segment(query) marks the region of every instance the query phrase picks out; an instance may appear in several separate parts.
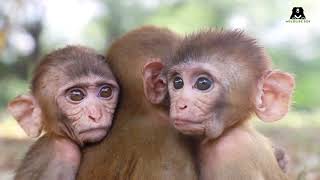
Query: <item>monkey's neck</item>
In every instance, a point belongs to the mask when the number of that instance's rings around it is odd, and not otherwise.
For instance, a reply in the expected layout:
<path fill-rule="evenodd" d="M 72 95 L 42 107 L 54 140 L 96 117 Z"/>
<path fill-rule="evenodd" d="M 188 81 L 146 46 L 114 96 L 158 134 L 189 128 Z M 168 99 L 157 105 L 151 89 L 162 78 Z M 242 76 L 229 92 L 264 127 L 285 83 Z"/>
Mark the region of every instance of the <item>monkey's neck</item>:
<path fill-rule="evenodd" d="M 224 129 L 221 135 L 220 135 L 216 138 L 210 138 L 203 136 L 199 137 L 195 137 L 193 138 L 195 142 L 198 142 L 198 146 L 209 144 L 213 144 L 219 141 L 220 141 L 220 139 L 232 132 L 235 128 L 238 129 L 238 128 L 246 130 L 254 131 L 254 127 L 253 129 L 252 124 L 249 119 L 245 120 L 242 120 L 235 123 Z"/>

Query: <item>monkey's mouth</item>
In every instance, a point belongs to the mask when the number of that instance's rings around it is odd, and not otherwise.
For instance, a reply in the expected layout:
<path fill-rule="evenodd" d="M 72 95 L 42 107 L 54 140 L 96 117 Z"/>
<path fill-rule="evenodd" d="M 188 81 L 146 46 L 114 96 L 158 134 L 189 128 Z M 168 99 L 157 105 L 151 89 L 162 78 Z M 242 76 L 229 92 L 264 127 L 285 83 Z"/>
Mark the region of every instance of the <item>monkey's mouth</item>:
<path fill-rule="evenodd" d="M 107 131 L 109 127 L 108 126 L 104 126 L 102 127 L 98 127 L 86 129 L 80 131 L 79 134 L 83 134 L 87 133 L 96 132 Z"/>
<path fill-rule="evenodd" d="M 203 121 L 196 121 L 188 119 L 173 119 L 173 124 L 175 128 L 183 134 L 188 135 L 194 136 L 195 135 L 202 135 L 204 131 L 204 126 L 202 122 Z"/>
<path fill-rule="evenodd" d="M 181 129 L 181 130 L 186 128 L 188 129 L 189 127 L 200 126 L 202 125 L 202 121 L 198 122 L 200 121 L 196 121 L 188 119 L 173 119 L 173 124 L 175 128 L 180 129 Z"/>
<path fill-rule="evenodd" d="M 197 123 L 197 122 L 187 119 L 174 119 L 174 124 L 177 125 L 181 125 L 190 124 Z"/>

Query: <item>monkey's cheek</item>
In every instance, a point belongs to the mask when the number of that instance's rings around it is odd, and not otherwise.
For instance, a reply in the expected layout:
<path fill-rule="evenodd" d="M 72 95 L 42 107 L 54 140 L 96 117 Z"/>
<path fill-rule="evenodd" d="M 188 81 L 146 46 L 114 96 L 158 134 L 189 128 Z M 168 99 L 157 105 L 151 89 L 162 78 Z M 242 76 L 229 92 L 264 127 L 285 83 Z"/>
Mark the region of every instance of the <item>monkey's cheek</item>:
<path fill-rule="evenodd" d="M 205 127 L 205 133 L 204 133 L 207 138 L 212 139 L 218 138 L 223 132 L 224 128 L 223 123 L 214 123 L 216 122 L 212 120 L 208 120 L 207 122 L 206 120 Z"/>

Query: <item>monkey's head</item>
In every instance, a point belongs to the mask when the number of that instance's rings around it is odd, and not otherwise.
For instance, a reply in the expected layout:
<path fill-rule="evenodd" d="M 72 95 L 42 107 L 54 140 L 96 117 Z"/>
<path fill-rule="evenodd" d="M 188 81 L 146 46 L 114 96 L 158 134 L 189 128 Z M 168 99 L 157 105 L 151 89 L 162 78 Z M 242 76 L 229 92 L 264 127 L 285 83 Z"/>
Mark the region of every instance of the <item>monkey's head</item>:
<path fill-rule="evenodd" d="M 89 142 L 95 142 L 101 140 L 107 133 L 112 123 L 113 116 L 117 102 L 119 91 L 119 87 L 104 57 L 91 49 L 79 46 L 68 46 L 65 48 L 59 49 L 45 56 L 38 66 L 35 69 L 31 87 L 32 94 L 19 96 L 9 103 L 8 108 L 9 112 L 15 117 L 20 125 L 29 136 L 36 137 L 40 135 L 43 129 L 48 133 L 52 133 L 70 138 L 80 145 Z"/>
<path fill-rule="evenodd" d="M 242 32 L 236 31 L 220 31 L 210 30 L 188 36 L 182 43 L 176 54 L 171 58 L 171 62 L 167 65 L 163 71 L 170 96 L 170 117 L 175 128 L 182 132 L 183 134 L 201 136 L 212 138 L 217 138 L 227 129 L 238 123 L 246 121 L 252 113 L 256 113 L 259 118 L 265 121 L 274 121 L 280 119 L 287 113 L 294 85 L 294 80 L 291 75 L 278 71 L 272 71 L 270 68 L 270 60 L 267 58 L 263 49 L 257 45 L 255 39 L 245 36 Z M 148 64 L 149 71 L 159 71 L 160 63 L 156 62 Z M 166 90 L 161 84 L 156 84 L 159 86 L 155 90 L 161 98 Z M 163 77 L 159 76 L 154 78 L 154 82 L 163 81 Z"/>
<path fill-rule="evenodd" d="M 145 70 L 145 65 L 154 60 L 161 62 L 165 62 L 168 58 L 176 49 L 182 38 L 175 33 L 166 28 L 162 28 L 151 26 L 144 26 L 130 32 L 116 40 L 108 50 L 107 57 L 110 66 L 119 81 L 121 88 L 121 98 L 119 106 L 124 104 L 131 108 L 122 108 L 127 109 L 133 113 L 147 113 L 154 112 L 153 110 L 149 111 L 146 109 L 152 108 L 156 108 L 164 111 L 163 104 L 156 104 L 152 106 L 143 94 L 150 93 L 147 85 L 146 87 L 146 79 L 151 79 L 156 75 L 148 73 L 150 72 Z M 142 72 L 143 76 L 141 79 L 141 73 Z"/>

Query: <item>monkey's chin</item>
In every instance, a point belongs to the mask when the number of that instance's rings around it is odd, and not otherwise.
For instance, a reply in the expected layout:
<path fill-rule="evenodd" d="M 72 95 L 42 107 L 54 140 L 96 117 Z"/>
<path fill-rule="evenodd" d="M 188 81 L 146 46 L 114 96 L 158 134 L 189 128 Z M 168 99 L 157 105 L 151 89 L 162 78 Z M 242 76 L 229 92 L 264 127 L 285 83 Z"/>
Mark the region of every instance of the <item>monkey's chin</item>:
<path fill-rule="evenodd" d="M 80 137 L 84 143 L 93 143 L 101 141 L 106 135 L 108 130 L 107 129 L 99 128 L 98 129 L 94 129 L 83 132 L 79 135 L 82 137 Z"/>

